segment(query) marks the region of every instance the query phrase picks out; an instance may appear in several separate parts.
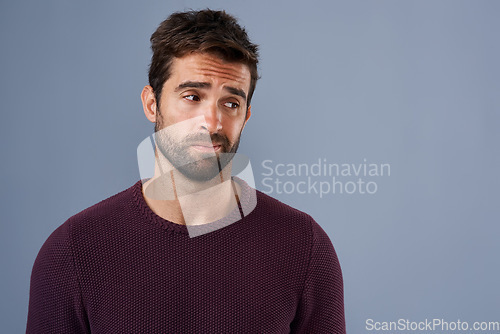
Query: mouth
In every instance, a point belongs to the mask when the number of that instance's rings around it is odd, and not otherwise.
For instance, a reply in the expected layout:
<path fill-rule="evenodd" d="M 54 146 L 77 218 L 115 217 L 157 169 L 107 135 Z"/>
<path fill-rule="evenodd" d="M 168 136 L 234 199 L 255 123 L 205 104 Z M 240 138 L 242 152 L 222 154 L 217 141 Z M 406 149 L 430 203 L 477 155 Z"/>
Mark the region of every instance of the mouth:
<path fill-rule="evenodd" d="M 217 143 L 196 143 L 190 146 L 195 149 L 195 150 L 206 153 L 216 152 L 217 154 L 222 149 L 222 145 Z"/>

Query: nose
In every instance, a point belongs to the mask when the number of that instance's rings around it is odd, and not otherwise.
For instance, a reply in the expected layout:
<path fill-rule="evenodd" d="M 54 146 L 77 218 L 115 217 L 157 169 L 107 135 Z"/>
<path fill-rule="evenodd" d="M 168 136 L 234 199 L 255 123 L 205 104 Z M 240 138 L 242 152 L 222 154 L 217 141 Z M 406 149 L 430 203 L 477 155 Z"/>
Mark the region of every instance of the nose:
<path fill-rule="evenodd" d="M 204 113 L 204 121 L 201 127 L 209 132 L 210 134 L 219 132 L 222 128 L 222 114 L 219 109 L 217 103 L 211 103 L 206 106 Z"/>

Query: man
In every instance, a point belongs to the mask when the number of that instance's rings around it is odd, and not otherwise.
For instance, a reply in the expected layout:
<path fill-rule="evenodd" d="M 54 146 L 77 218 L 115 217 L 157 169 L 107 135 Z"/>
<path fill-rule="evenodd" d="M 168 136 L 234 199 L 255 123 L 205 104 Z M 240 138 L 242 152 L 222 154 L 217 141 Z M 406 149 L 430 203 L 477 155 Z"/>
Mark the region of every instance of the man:
<path fill-rule="evenodd" d="M 257 46 L 250 42 L 245 32 L 232 17 L 224 12 L 205 10 L 173 14 L 161 24 L 151 38 L 153 54 L 149 75 L 150 85 L 143 89 L 141 96 L 146 117 L 155 124 L 155 165 L 153 178 L 140 180 L 130 188 L 89 208 L 70 218 L 51 235 L 43 246 L 35 262 L 32 274 L 27 332 L 36 333 L 345 333 L 342 274 L 334 249 L 327 235 L 311 217 L 251 188 L 241 179 L 232 176 L 233 162 L 242 131 L 251 115 L 251 100 L 257 79 Z"/>

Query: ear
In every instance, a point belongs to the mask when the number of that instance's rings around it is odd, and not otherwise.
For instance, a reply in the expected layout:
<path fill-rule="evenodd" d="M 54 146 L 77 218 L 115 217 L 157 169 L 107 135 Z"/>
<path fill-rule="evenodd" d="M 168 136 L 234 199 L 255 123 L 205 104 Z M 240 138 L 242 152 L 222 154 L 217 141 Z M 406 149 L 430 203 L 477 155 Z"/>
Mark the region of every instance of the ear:
<path fill-rule="evenodd" d="M 242 129 L 246 126 L 246 124 L 249 119 L 251 115 L 251 105 L 249 105 L 247 111 L 244 123 Z"/>
<path fill-rule="evenodd" d="M 141 93 L 141 98 L 144 112 L 147 119 L 151 122 L 155 123 L 157 120 L 157 105 L 155 95 L 152 87 L 148 85 L 144 87 Z"/>

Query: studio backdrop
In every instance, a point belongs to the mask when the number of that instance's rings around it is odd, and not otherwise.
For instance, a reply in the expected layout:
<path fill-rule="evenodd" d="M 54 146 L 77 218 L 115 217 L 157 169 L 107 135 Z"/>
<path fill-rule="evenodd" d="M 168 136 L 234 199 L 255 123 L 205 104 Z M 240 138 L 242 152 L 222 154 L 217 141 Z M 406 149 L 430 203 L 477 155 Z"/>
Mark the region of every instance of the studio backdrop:
<path fill-rule="evenodd" d="M 25 331 L 31 268 L 41 246 L 54 229 L 76 213 L 136 183 L 140 177 L 136 151 L 140 143 L 153 133 L 153 126 L 144 116 L 139 94 L 146 84 L 150 59 L 149 38 L 159 23 L 174 11 L 206 8 L 223 9 L 236 16 L 260 49 L 260 78 L 252 102 L 252 115 L 242 135 L 239 152 L 249 158 L 256 188 L 312 216 L 329 235 L 337 252 L 343 272 L 347 329 L 348 333 L 384 333 L 424 332 L 421 324 L 432 323 L 437 334 L 465 328 L 472 333 L 498 333 L 500 322 L 499 197 L 500 60 L 500 2 L 492 1 L 47 1 L 2 2 L 0 6 L 1 212 L 1 321 L 3 333 L 20 333 Z M 400 327 L 389 332 L 394 323 Z"/>

